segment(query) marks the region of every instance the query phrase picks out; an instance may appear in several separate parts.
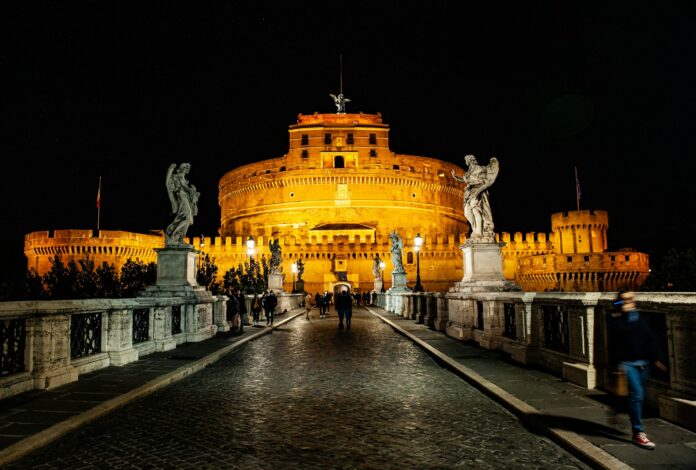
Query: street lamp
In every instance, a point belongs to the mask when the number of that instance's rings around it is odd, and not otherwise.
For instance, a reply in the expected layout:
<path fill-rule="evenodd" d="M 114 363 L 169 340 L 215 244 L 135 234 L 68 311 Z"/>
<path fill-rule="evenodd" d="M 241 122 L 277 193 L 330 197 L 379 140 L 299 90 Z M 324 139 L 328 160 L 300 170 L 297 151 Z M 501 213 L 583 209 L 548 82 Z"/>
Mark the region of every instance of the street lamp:
<path fill-rule="evenodd" d="M 297 263 L 292 263 L 291 265 L 291 269 L 293 278 L 292 291 L 294 293 L 296 292 L 295 277 L 296 272 L 297 274 Z"/>
<path fill-rule="evenodd" d="M 420 251 L 423 241 L 423 239 L 418 232 L 418 234 L 414 239 L 414 251 L 416 251 L 417 259 L 417 273 L 416 284 L 414 288 L 414 292 L 423 292 L 424 290 L 421 284 L 420 273 Z"/>
<path fill-rule="evenodd" d="M 251 260 L 254 254 L 255 241 L 253 238 L 253 236 L 249 236 L 247 242 L 246 240 L 247 249 L 247 253 Z"/>
<path fill-rule="evenodd" d="M 384 261 L 380 261 L 379 266 L 381 270 L 381 274 L 382 284 L 381 292 L 385 292 L 384 283 L 384 277 L 383 275 L 386 264 Z"/>

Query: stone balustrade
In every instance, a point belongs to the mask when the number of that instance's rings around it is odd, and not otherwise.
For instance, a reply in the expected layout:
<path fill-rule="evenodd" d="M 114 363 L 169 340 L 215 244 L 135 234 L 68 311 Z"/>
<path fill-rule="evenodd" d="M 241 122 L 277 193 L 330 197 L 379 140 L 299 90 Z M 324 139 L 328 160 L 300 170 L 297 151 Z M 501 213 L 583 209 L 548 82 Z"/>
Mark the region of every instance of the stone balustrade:
<path fill-rule="evenodd" d="M 230 331 L 226 313 L 228 296 L 210 296 L 209 300 L 195 301 L 181 297 L 139 297 L 127 299 L 95 299 L 81 300 L 0 302 L 0 400 L 33 389 L 49 389 L 77 380 L 79 375 L 110 366 L 121 366 L 153 352 L 170 350 L 183 343 L 201 341 L 212 337 L 218 332 Z M 278 313 L 296 308 L 302 303 L 302 295 L 279 295 Z M 252 297 L 247 296 L 247 311 Z"/>
<path fill-rule="evenodd" d="M 609 333 L 607 329 L 607 318 L 613 310 L 615 294 L 594 292 L 561 292 L 537 293 L 533 292 L 443 293 L 388 292 L 378 294 L 377 305 L 392 313 L 414 320 L 462 341 L 472 341 L 485 348 L 504 351 L 516 362 L 550 371 L 573 383 L 588 388 L 598 388 L 613 392 L 614 370 L 608 359 Z M 696 293 L 637 293 L 636 298 L 639 308 L 646 315 L 668 363 L 669 373 L 654 372 L 646 392 L 646 402 L 660 411 L 660 415 L 666 419 L 689 426 L 696 421 L 696 343 Z"/>

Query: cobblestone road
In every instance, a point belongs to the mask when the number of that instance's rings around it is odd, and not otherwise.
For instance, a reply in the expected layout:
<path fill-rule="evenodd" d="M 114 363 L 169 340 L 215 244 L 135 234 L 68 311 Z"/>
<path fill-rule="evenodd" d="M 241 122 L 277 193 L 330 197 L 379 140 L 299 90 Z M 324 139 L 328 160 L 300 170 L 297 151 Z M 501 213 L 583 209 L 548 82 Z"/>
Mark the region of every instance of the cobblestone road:
<path fill-rule="evenodd" d="M 247 469 L 312 468 L 425 469 L 444 468 L 588 468 L 551 442 L 525 429 L 513 415 L 437 364 L 421 350 L 361 308 L 354 315 L 352 332 L 338 331 L 336 314 L 326 319 L 300 317 L 226 357 L 205 370 L 119 410 L 25 457 L 6 468 L 237 468 Z"/>

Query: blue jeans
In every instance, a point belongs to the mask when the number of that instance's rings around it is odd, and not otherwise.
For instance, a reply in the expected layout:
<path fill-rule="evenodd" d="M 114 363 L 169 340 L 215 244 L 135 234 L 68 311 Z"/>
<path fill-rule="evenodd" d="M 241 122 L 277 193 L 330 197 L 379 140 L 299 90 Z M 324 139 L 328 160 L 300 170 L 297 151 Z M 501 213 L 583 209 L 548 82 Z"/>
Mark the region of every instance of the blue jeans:
<path fill-rule="evenodd" d="M 649 375 L 649 363 L 646 361 L 633 361 L 631 362 L 623 362 L 619 365 L 623 370 L 626 376 L 628 384 L 628 410 L 633 432 L 633 433 L 644 432 L 642 417 L 642 412 L 645 394 L 645 385 Z"/>

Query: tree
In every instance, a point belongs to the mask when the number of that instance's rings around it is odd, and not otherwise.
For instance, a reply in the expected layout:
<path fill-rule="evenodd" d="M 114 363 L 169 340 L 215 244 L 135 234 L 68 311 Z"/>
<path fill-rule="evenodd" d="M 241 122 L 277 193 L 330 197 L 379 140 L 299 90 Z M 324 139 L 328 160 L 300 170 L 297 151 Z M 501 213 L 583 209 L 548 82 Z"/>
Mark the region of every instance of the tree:
<path fill-rule="evenodd" d="M 692 248 L 682 249 L 672 248 L 654 265 L 648 278 L 641 290 L 646 291 L 673 291 L 682 292 L 687 291 L 691 292 L 696 291 L 696 251 Z"/>
<path fill-rule="evenodd" d="M 153 261 L 147 265 L 138 259 L 134 261 L 129 258 L 121 269 L 120 282 L 120 293 L 121 297 L 134 297 L 144 290 L 146 286 L 153 285 L 156 281 L 157 266 Z"/>
<path fill-rule="evenodd" d="M 103 262 L 101 266 L 96 269 L 98 296 L 104 298 L 116 298 L 120 296 L 120 288 L 119 277 L 114 265 Z"/>
<path fill-rule="evenodd" d="M 47 297 L 51 299 L 68 299 L 73 297 L 73 285 L 76 277 L 77 269 L 76 264 L 72 260 L 67 267 L 63 264 L 60 253 L 53 258 L 49 258 L 52 264 L 51 269 L 43 275 L 43 283 L 47 292 Z"/>
<path fill-rule="evenodd" d="M 80 268 L 79 272 L 76 274 L 75 283 L 73 286 L 73 298 L 91 298 L 100 297 L 97 286 L 98 286 L 98 277 L 95 268 L 94 261 L 88 258 L 78 260 Z"/>
<path fill-rule="evenodd" d="M 196 280 L 198 284 L 205 287 L 215 295 L 221 294 L 221 283 L 216 279 L 218 270 L 218 267 L 215 263 L 215 258 L 210 259 L 210 255 L 206 254 L 202 257 L 199 260 L 196 276 Z"/>

